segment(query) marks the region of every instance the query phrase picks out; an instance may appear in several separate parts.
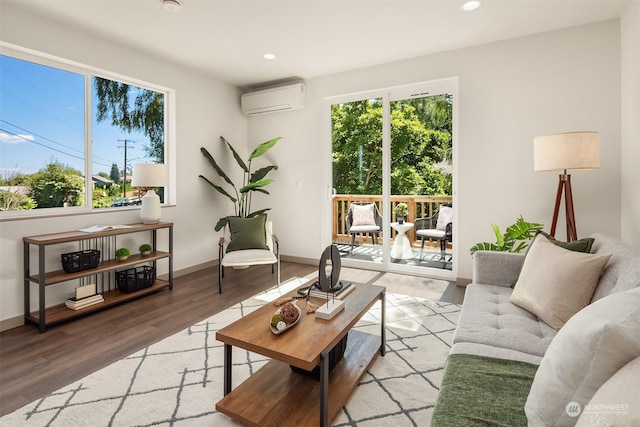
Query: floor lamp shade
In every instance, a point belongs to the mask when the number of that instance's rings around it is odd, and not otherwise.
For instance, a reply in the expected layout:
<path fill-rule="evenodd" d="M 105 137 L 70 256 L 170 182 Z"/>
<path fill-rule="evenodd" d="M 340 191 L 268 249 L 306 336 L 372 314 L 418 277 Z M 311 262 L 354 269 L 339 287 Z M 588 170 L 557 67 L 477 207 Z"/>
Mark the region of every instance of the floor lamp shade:
<path fill-rule="evenodd" d="M 599 168 L 599 132 L 572 132 L 534 137 L 534 171 L 545 171 L 560 170 L 564 172 L 559 175 L 559 181 L 550 233 L 554 237 L 557 223 L 560 204 L 563 192 L 565 197 L 567 234 L 567 241 L 577 240 L 577 235 L 571 185 L 571 177 L 566 170 L 586 170 Z"/>
<path fill-rule="evenodd" d="M 153 189 L 157 187 L 165 187 L 168 183 L 168 170 L 166 165 L 162 164 L 140 163 L 142 164 L 134 164 L 133 169 L 132 186 L 150 188 L 142 199 L 142 204 L 140 212 L 141 221 L 146 224 L 153 223 L 157 223 L 161 217 L 161 206 L 160 199 Z"/>

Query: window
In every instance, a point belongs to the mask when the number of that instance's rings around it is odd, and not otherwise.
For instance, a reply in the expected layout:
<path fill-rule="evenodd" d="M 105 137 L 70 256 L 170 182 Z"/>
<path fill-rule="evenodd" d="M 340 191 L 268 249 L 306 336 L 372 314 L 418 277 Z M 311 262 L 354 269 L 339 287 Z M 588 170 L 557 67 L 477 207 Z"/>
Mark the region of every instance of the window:
<path fill-rule="evenodd" d="M 173 94 L 170 90 L 64 61 L 10 49 L 3 49 L 0 59 L 0 184 L 0 218 L 121 208 L 125 206 L 139 205 L 143 189 L 131 188 L 132 167 L 136 163 L 169 163 L 170 142 L 166 131 L 169 115 L 169 102 Z M 157 190 L 164 204 L 170 201 L 170 187 Z"/>

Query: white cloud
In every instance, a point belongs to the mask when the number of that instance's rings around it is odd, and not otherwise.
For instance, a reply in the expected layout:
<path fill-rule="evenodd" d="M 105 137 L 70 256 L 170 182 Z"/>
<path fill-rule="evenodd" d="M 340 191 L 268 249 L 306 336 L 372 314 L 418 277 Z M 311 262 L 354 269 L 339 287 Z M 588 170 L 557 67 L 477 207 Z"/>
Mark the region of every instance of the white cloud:
<path fill-rule="evenodd" d="M 13 144 L 18 143 L 22 143 L 30 141 L 35 141 L 35 137 L 32 135 L 27 135 L 17 134 L 17 135 L 0 132 L 0 142 Z"/>

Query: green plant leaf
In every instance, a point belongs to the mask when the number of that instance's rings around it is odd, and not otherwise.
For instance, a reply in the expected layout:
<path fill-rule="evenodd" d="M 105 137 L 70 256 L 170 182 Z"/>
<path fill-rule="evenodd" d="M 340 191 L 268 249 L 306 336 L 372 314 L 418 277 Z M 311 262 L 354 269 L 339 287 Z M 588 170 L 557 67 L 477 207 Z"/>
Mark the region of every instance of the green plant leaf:
<path fill-rule="evenodd" d="M 241 158 L 237 152 L 233 147 L 225 138 L 221 136 L 220 138 L 223 142 L 227 144 L 228 148 L 231 150 L 234 157 L 239 166 L 242 168 L 245 173 L 249 173 L 249 169 L 246 164 Z"/>
<path fill-rule="evenodd" d="M 270 140 L 260 144 L 256 147 L 249 157 L 249 160 L 262 156 L 264 154 L 276 144 L 283 137 L 277 137 Z"/>
<path fill-rule="evenodd" d="M 505 244 L 505 242 L 504 235 L 502 234 L 500 229 L 498 225 L 494 224 L 492 224 L 492 228 L 494 233 L 496 237 L 497 244 L 500 248 L 504 248 Z"/>
<path fill-rule="evenodd" d="M 518 253 L 528 246 L 528 243 L 523 241 L 522 240 L 514 250 L 513 248 L 509 251 L 516 253 Z"/>
<path fill-rule="evenodd" d="M 256 182 L 250 183 L 240 189 L 240 193 L 244 194 L 250 191 L 254 191 L 255 189 L 263 187 L 273 182 L 273 181 L 274 180 L 266 178 Z"/>
<path fill-rule="evenodd" d="M 203 147 L 201 147 L 201 151 L 203 155 L 207 158 L 210 163 L 214 168 L 220 177 L 221 177 L 229 184 L 235 189 L 236 188 L 232 181 L 230 179 L 226 174 L 219 166 L 215 160 L 207 150 Z"/>
<path fill-rule="evenodd" d="M 272 165 L 257 170 L 251 175 L 250 182 L 254 182 L 258 181 L 262 179 L 272 170 L 277 170 L 279 166 Z"/>
<path fill-rule="evenodd" d="M 269 195 L 271 194 L 267 191 L 261 188 L 256 188 L 251 191 L 254 191 L 258 192 Z"/>
<path fill-rule="evenodd" d="M 524 220 L 522 216 L 520 216 L 515 223 L 507 228 L 506 233 L 507 235 L 515 240 L 527 240 L 533 238 L 537 232 L 537 231 L 542 230 L 542 224 L 534 223 L 530 223 Z"/>
<path fill-rule="evenodd" d="M 482 242 L 477 244 L 470 248 L 470 252 L 472 255 L 477 251 L 481 250 L 492 251 L 502 251 L 501 247 L 496 245 L 496 244 L 486 242 Z"/>
<path fill-rule="evenodd" d="M 228 217 L 223 217 L 222 219 L 221 217 L 215 227 L 215 231 L 219 231 L 227 225 L 228 221 Z"/>
<path fill-rule="evenodd" d="M 209 179 L 202 175 L 199 175 L 200 178 L 204 180 L 210 185 L 214 188 L 220 193 L 229 198 L 233 203 L 237 203 L 237 199 L 230 195 L 226 190 L 210 181 Z"/>

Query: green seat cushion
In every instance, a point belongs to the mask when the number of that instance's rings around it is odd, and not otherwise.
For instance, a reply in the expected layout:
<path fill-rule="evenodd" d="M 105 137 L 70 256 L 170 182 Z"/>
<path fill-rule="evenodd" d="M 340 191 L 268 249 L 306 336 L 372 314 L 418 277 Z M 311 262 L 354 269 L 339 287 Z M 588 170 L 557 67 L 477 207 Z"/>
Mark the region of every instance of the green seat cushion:
<path fill-rule="evenodd" d="M 231 241 L 227 247 L 226 252 L 250 249 L 269 249 L 266 240 L 266 215 L 262 214 L 251 218 L 229 217 L 228 222 L 231 237 Z"/>
<path fill-rule="evenodd" d="M 465 427 L 482 426 L 527 427 L 527 422 L 524 407 L 538 366 L 529 363 L 463 354 L 450 354 L 446 362 L 441 387 L 431 421 L 431 427 Z"/>

